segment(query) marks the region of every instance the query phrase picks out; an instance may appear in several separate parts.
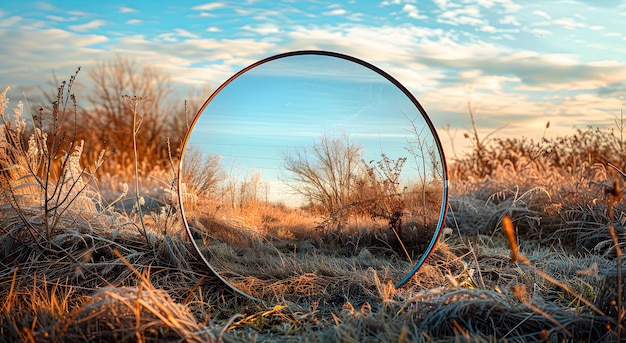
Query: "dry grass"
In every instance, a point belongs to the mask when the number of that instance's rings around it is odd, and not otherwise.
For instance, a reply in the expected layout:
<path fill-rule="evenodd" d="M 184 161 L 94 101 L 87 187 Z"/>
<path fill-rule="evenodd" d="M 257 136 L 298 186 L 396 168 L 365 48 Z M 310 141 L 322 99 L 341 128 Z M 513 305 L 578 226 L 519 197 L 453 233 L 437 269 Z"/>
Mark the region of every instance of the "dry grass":
<path fill-rule="evenodd" d="M 190 243 L 181 235 L 175 214 L 146 217 L 146 234 L 139 233 L 137 219 L 102 206 L 99 189 L 86 194 L 55 219 L 54 228 L 44 225 L 46 218 L 38 187 L 32 180 L 13 185 L 12 172 L 18 161 L 3 159 L 3 196 L 0 208 L 0 342 L 23 341 L 153 341 L 244 342 L 255 341 L 436 342 L 616 341 L 624 338 L 624 305 L 620 250 L 626 243 L 624 228 L 626 209 L 619 198 L 621 181 L 607 165 L 574 161 L 565 168 L 527 151 L 516 160 L 495 158 L 487 162 L 491 172 L 484 176 L 462 168 L 472 163 L 460 160 L 456 165 L 447 225 L 450 229 L 426 265 L 400 290 L 385 281 L 397 266 L 383 264 L 367 255 L 357 256 L 360 264 L 372 264 L 366 273 L 356 273 L 349 259 L 299 260 L 295 254 L 254 275 L 243 275 L 233 279 L 242 290 L 255 286 L 270 303 L 258 303 L 233 295 L 207 274 L 192 252 Z M 308 226 L 284 208 L 271 212 L 258 210 L 237 225 L 244 231 L 254 227 L 277 233 L 281 227 Z M 33 203 L 17 208 L 9 196 L 32 185 Z M 297 277 L 285 272 L 285 262 L 307 269 Z M 503 231 L 502 218 L 511 218 L 507 240 Z M 507 152 L 521 154 L 515 144 Z M 218 253 L 229 254 L 228 246 Z"/>

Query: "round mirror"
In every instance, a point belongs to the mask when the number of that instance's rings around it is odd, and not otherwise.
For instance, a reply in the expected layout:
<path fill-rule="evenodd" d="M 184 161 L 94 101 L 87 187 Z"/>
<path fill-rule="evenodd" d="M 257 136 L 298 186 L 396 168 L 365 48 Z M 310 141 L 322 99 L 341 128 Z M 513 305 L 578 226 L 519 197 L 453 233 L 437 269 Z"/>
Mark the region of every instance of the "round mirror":
<path fill-rule="evenodd" d="M 189 237 L 208 268 L 230 288 L 247 297 L 270 300 L 280 292 L 281 297 L 324 296 L 330 287 L 341 287 L 341 280 L 350 280 L 360 273 L 374 273 L 383 282 L 392 281 L 397 288 L 410 280 L 436 245 L 443 225 L 447 206 L 447 173 L 442 147 L 435 130 L 425 111 L 411 93 L 390 75 L 368 63 L 350 56 L 324 51 L 297 51 L 278 55 L 257 62 L 234 75 L 213 93 L 198 112 L 185 139 L 179 170 L 179 195 L 181 210 Z"/>

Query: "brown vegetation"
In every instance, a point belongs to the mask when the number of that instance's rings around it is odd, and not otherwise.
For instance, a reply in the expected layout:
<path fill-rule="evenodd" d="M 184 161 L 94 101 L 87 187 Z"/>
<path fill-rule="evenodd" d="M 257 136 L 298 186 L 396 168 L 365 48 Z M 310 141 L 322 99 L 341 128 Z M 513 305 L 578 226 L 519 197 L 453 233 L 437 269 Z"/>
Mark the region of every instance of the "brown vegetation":
<path fill-rule="evenodd" d="M 495 139 L 489 144 L 481 141 L 470 154 L 452 164 L 452 192 L 446 233 L 438 249 L 405 287 L 396 290 L 376 268 L 356 275 L 342 259 L 326 261 L 324 269 L 294 277 L 279 267 L 267 271 L 263 291 L 272 304 L 256 303 L 229 293 L 203 269 L 180 230 L 180 222 L 172 212 L 146 213 L 144 233 L 136 216 L 114 212 L 107 202 L 103 202 L 91 178 L 103 158 L 85 164 L 85 155 L 95 154 L 94 148 L 56 130 L 47 131 L 35 121 L 35 132 L 28 138 L 19 106 L 10 117 L 5 93 L 1 93 L 0 110 L 3 120 L 0 138 L 2 192 L 0 201 L 0 341 L 230 341 L 349 341 L 368 342 L 391 341 L 618 341 L 624 338 L 624 297 L 621 266 L 626 237 L 624 226 L 626 210 L 621 200 L 623 156 L 621 135 L 589 128 L 564 137 L 536 142 L 512 139 Z M 250 215 L 238 224 L 244 231 L 253 226 L 277 236 L 298 233 L 283 228 L 312 225 L 295 219 L 289 208 L 241 202 L 234 210 Z M 67 88 L 61 87 L 52 112 L 39 114 L 62 119 L 74 115 Z M 200 190 L 220 178 L 207 178 L 195 182 Z M 252 278 L 243 274 L 238 285 L 243 291 Z M 366 253 L 359 257 L 362 263 L 378 263 Z M 211 217 L 197 225 L 223 225 Z M 393 273 L 395 265 L 387 265 L 387 273 Z"/>

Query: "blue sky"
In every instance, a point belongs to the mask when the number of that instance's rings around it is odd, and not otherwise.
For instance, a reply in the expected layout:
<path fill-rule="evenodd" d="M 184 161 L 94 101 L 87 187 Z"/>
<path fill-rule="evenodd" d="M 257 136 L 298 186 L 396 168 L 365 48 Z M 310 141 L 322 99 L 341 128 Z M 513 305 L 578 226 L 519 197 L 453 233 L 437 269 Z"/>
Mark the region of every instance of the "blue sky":
<path fill-rule="evenodd" d="M 223 1 L 219 2 L 185 1 L 14 1 L 0 0 L 0 87 L 11 86 L 14 91 L 46 84 L 53 72 L 60 77 L 69 77 L 79 65 L 85 70 L 95 63 L 122 55 L 156 66 L 171 76 L 183 96 L 189 87 L 217 86 L 239 69 L 259 59 L 281 52 L 304 49 L 325 49 L 353 55 L 382 68 L 407 86 L 425 107 L 437 127 L 449 125 L 458 131 L 454 139 L 457 152 L 466 144 L 462 134 L 471 127 L 467 113 L 467 101 L 471 100 L 482 134 L 506 124 L 500 135 L 540 137 L 547 120 L 552 123 L 547 135 L 563 134 L 575 127 L 610 126 L 614 117 L 626 104 L 626 1 L 564 0 L 441 0 L 423 1 L 395 0 L 373 1 Z M 448 155 L 452 154 L 448 133 L 440 133 Z M 19 93 L 9 94 L 14 99 L 20 98 Z"/>

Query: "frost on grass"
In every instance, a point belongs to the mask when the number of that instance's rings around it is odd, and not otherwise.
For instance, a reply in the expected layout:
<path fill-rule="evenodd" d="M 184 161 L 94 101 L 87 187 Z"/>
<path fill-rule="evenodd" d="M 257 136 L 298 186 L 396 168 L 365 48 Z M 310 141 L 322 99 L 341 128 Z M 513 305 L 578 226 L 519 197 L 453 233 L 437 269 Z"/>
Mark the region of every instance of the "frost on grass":
<path fill-rule="evenodd" d="M 0 159 L 3 176 L 3 203 L 0 212 L 0 311 L 0 342 L 49 340 L 64 341 L 108 340 L 139 341 L 362 341 L 513 341 L 616 341 L 623 326 L 623 302 L 619 302 L 619 260 L 615 247 L 624 245 L 625 208 L 621 201 L 611 201 L 620 185 L 606 166 L 573 154 L 556 158 L 542 153 L 558 146 L 547 142 L 544 150 L 540 146 L 504 141 L 499 148 L 481 144 L 481 161 L 470 158 L 455 165 L 447 233 L 439 247 L 406 287 L 398 289 L 380 280 L 397 267 L 378 268 L 380 262 L 372 252 L 363 249 L 355 262 L 337 257 L 320 261 L 315 248 L 289 246 L 276 261 L 275 268 L 262 271 L 264 275 L 235 275 L 241 288 L 261 286 L 272 303 L 257 303 L 232 295 L 206 273 L 185 237 L 171 228 L 172 222 L 157 218 L 150 222 L 148 239 L 139 234 L 136 221 L 107 207 L 95 207 L 80 201 L 77 185 L 87 185 L 85 169 L 80 163 L 82 143 L 65 152 L 66 172 L 58 179 L 67 186 L 62 194 L 78 194 L 47 236 L 42 213 L 23 211 L 21 217 L 7 205 L 13 195 L 40 194 L 39 175 L 16 165 L 35 165 L 47 147 L 43 142 L 51 137 L 36 129 L 25 145 L 9 132 L 24 132 L 20 105 L 6 117 L 6 90 L 0 94 Z M 304 212 L 289 213 L 284 209 L 266 215 L 263 230 L 277 232 L 283 237 L 306 232 L 307 225 L 291 231 L 275 223 L 290 217 L 302 217 Z M 595 142 L 611 143 L 614 139 L 581 133 L 579 139 L 558 140 L 587 157 L 590 146 L 602 154 L 604 145 Z M 234 239 L 250 238 L 257 228 L 240 222 Z M 215 252 L 254 262 L 253 256 L 240 257 L 226 243 Z M 351 266 L 354 262 L 373 266 L 364 273 L 355 273 Z M 197 224 L 221 231 L 213 216 Z M 509 245 L 514 239 L 515 261 L 523 255 L 528 263 L 512 263 Z M 468 169 L 477 163 L 488 163 L 479 170 L 490 172 L 482 176 Z M 502 231 L 502 218 L 510 218 L 508 241 Z M 297 260 L 293 250 L 305 250 L 308 260 Z M 290 268 L 311 268 L 307 273 L 294 276 Z M 608 225 L 614 226 L 615 239 L 607 232 Z"/>

